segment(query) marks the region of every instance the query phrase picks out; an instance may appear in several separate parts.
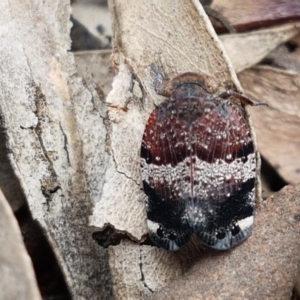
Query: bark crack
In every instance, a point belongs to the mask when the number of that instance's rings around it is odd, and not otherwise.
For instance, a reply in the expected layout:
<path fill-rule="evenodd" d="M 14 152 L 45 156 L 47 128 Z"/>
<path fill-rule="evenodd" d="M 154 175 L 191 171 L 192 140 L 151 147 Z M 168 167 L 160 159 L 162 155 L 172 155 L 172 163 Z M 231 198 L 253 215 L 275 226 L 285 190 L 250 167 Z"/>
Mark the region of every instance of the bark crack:
<path fill-rule="evenodd" d="M 140 185 L 136 180 L 129 176 L 125 173 L 120 171 L 117 169 L 116 170 L 118 173 L 123 175 L 127 178 L 131 180 L 138 186 L 140 186 Z"/>
<path fill-rule="evenodd" d="M 65 133 L 61 124 L 61 122 L 59 122 L 59 124 L 60 130 L 63 136 L 64 140 L 64 147 L 63 147 L 66 153 L 67 159 L 67 163 L 68 161 L 69 166 L 71 166 L 69 153 L 68 150 L 68 139 L 66 134 Z"/>
<path fill-rule="evenodd" d="M 90 94 L 91 98 L 91 102 L 93 106 L 93 110 L 96 111 L 101 119 L 105 119 L 105 116 L 101 114 L 101 105 L 103 105 L 103 107 L 106 107 L 105 98 L 106 97 L 105 94 L 98 84 L 96 83 L 91 79 L 92 80 L 87 80 L 83 78 L 82 77 L 82 81 L 84 85 L 84 86 L 88 91 Z M 100 103 L 97 106 L 97 103 L 96 98 L 98 95 Z M 93 92 L 95 90 L 97 95 L 96 97 L 95 96 Z"/>
<path fill-rule="evenodd" d="M 48 163 L 47 169 L 49 173 L 42 178 L 41 183 L 41 190 L 46 200 L 48 211 L 50 211 L 50 203 L 54 195 L 61 187 L 58 181 L 58 177 L 54 169 L 53 163 L 49 154 L 45 146 L 42 134 L 44 125 L 49 123 L 49 119 L 47 111 L 47 105 L 45 96 L 42 92 L 41 88 L 33 82 L 32 85 L 34 92 L 33 94 L 36 107 L 36 111 L 34 112 L 38 120 L 37 124 L 33 129 L 36 135 L 40 145 L 43 154 L 45 159 Z"/>
<path fill-rule="evenodd" d="M 45 157 L 49 163 L 52 166 L 52 162 L 48 154 L 48 152 L 44 144 L 42 136 L 42 131 L 43 127 L 46 122 L 47 118 L 46 107 L 46 100 L 44 95 L 41 90 L 41 88 L 34 83 L 33 82 L 34 94 L 34 98 L 36 107 L 36 111 L 34 112 L 36 116 L 38 121 L 36 126 L 35 126 L 34 130 L 38 138 L 42 150 Z"/>
<path fill-rule="evenodd" d="M 145 277 L 143 271 L 142 255 L 142 251 L 140 247 L 140 255 L 139 259 L 140 259 L 139 265 L 141 276 L 141 281 L 142 281 L 145 288 L 149 290 L 149 292 L 154 293 L 154 290 L 153 290 L 149 287 L 145 281 Z"/>
<path fill-rule="evenodd" d="M 111 147 L 111 156 L 113 160 L 116 167 L 116 171 L 120 174 L 124 175 L 127 178 L 131 180 L 138 186 L 140 186 L 140 184 L 133 178 L 128 175 L 124 172 L 118 170 L 118 165 L 115 159 L 114 152 L 114 151 Z"/>

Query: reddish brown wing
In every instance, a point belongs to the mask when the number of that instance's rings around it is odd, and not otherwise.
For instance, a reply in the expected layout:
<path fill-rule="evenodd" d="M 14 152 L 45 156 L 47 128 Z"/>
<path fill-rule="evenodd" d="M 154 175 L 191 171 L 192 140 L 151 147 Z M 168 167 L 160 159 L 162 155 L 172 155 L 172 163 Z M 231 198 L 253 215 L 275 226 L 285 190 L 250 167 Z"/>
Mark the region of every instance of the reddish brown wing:
<path fill-rule="evenodd" d="M 148 219 L 157 224 L 162 224 L 164 228 L 170 228 L 183 231 L 187 230 L 195 231 L 203 242 L 212 247 L 220 249 L 230 248 L 249 235 L 250 226 L 238 228 L 240 220 L 251 217 L 253 213 L 254 185 L 256 163 L 254 150 L 247 124 L 240 110 L 225 100 L 217 98 L 212 101 L 194 97 L 175 100 L 167 100 L 152 113 L 145 128 L 142 145 L 142 176 L 145 190 L 148 195 Z"/>

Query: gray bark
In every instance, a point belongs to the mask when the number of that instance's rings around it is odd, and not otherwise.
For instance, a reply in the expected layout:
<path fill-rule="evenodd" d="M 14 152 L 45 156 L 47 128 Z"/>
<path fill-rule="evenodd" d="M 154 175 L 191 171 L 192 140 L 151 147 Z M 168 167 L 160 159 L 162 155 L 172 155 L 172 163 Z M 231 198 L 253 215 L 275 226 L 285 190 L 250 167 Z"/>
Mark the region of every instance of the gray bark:
<path fill-rule="evenodd" d="M 70 8 L 69 1 L 22 1 L 15 0 L 1 2 L 0 7 L 1 14 L 0 23 L 0 74 L 2 130 L 5 131 L 7 154 L 11 166 L 17 176 L 15 185 L 25 196 L 33 217 L 41 226 L 51 245 L 62 268 L 71 293 L 75 299 L 97 299 L 99 295 L 108 300 L 111 294 L 106 252 L 91 239 L 91 231 L 87 225 L 93 204 L 91 194 L 95 191 L 86 171 L 93 172 L 95 178 L 101 180 L 107 157 L 104 147 L 106 134 L 103 122 L 103 112 L 95 108 L 99 103 L 95 90 L 89 90 L 77 76 L 73 54 L 67 52 L 70 46 Z M 92 158 L 86 157 L 93 152 Z M 95 128 L 92 133 L 89 128 Z"/>

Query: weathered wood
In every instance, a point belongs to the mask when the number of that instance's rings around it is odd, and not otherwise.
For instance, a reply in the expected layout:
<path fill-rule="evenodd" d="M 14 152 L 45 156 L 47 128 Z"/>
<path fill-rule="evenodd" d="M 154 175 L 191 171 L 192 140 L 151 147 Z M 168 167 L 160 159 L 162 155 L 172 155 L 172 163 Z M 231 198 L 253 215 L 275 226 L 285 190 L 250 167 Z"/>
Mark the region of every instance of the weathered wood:
<path fill-rule="evenodd" d="M 266 66 L 259 66 L 240 72 L 239 77 L 247 93 L 252 97 L 256 99 L 262 99 L 268 102 L 269 106 L 259 110 L 251 109 L 251 113 L 255 126 L 258 139 L 258 143 L 261 154 L 274 166 L 279 174 L 283 177 L 285 181 L 294 184 L 300 182 L 300 155 L 299 151 L 300 139 L 299 131 L 300 125 L 300 104 L 299 100 L 300 94 L 300 77 L 299 72 L 277 69 Z"/>
<path fill-rule="evenodd" d="M 231 60 L 233 66 L 236 72 L 238 73 L 245 69 L 249 68 L 260 62 L 264 58 L 274 49 L 279 45 L 289 40 L 300 32 L 300 23 L 291 23 L 293 24 L 288 24 L 250 32 L 224 35 L 220 36 L 220 40 L 221 40 Z"/>
<path fill-rule="evenodd" d="M 101 109 L 97 109 L 100 102 L 95 90 L 91 90 L 77 77 L 73 54 L 66 52 L 70 45 L 70 8 L 69 1 L 46 1 L 42 2 L 13 0 L 0 2 L 0 75 L 0 105 L 2 125 L 6 137 L 8 158 L 15 173 L 19 180 L 33 217 L 39 222 L 52 246 L 65 275 L 67 283 L 74 299 L 98 299 L 100 294 L 103 299 L 109 299 L 111 291 L 106 255 L 106 251 L 98 247 L 91 237 L 91 231 L 87 225 L 93 204 L 90 195 L 101 194 L 101 183 L 103 171 L 108 156 L 105 151 L 105 141 L 106 133 Z M 90 180 L 90 172 L 97 179 L 94 185 Z"/>

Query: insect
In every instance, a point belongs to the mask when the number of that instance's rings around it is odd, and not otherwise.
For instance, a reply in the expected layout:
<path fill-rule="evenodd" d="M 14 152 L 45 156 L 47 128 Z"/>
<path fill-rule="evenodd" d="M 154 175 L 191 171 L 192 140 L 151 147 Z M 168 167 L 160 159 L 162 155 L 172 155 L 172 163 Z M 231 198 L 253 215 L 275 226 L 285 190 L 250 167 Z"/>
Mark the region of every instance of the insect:
<path fill-rule="evenodd" d="M 147 223 L 151 240 L 159 247 L 174 251 L 186 244 L 192 234 L 196 234 L 202 243 L 211 248 L 222 250 L 230 249 L 244 241 L 251 233 L 254 215 L 257 156 L 243 108 L 229 101 L 230 96 L 244 104 L 253 105 L 266 105 L 266 102 L 257 102 L 233 90 L 229 90 L 220 95 L 216 95 L 217 85 L 213 79 L 206 75 L 194 73 L 186 73 L 179 75 L 171 80 L 166 80 L 153 68 L 156 75 L 154 82 L 154 88 L 157 94 L 167 97 L 165 101 L 155 108 L 149 118 L 144 131 L 141 148 L 141 166 L 143 185 L 144 190 L 147 196 Z"/>

